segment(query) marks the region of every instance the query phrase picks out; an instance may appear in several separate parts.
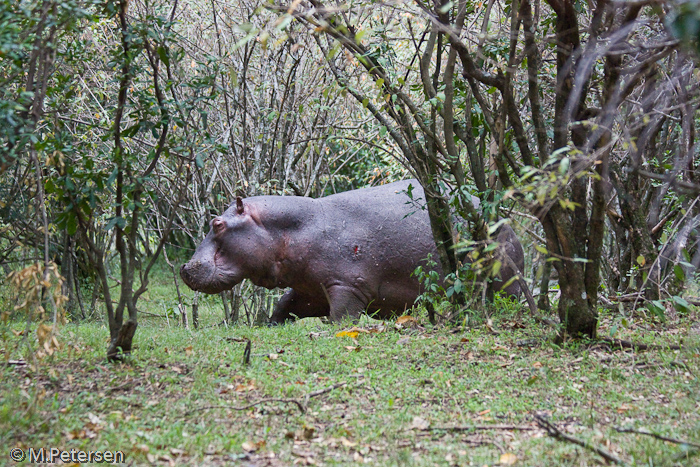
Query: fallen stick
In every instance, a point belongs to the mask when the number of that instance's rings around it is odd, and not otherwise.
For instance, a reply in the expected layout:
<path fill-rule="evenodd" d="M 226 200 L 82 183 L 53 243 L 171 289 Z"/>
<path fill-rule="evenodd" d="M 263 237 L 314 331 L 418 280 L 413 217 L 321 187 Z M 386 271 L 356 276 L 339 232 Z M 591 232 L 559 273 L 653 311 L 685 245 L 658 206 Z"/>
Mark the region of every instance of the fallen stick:
<path fill-rule="evenodd" d="M 337 388 L 347 385 L 347 381 L 346 382 L 338 383 L 324 389 L 311 392 L 304 396 L 305 404 L 303 404 L 297 399 L 266 398 L 240 407 L 228 405 L 205 406 L 193 409 L 184 414 L 185 417 L 193 413 L 206 410 L 217 409 L 229 409 L 239 411 L 243 411 L 264 403 L 273 402 L 287 403 L 296 405 L 303 415 L 306 411 L 306 407 L 309 399 L 329 392 Z"/>
<path fill-rule="evenodd" d="M 143 378 L 138 378 L 133 380 L 132 380 L 120 385 L 108 388 L 104 391 L 107 393 L 115 392 L 123 389 L 127 389 L 137 384 L 138 383 L 143 381 Z"/>
<path fill-rule="evenodd" d="M 605 459 L 618 465 L 627 466 L 628 464 L 605 450 L 591 445 L 574 437 L 567 435 L 562 432 L 553 424 L 539 415 L 535 414 L 534 417 L 538 425 L 542 428 L 546 430 L 548 435 L 557 439 L 567 441 L 585 448 L 591 450 Z"/>
<path fill-rule="evenodd" d="M 645 350 L 664 350 L 668 349 L 673 350 L 681 350 L 681 347 L 677 345 L 669 345 L 665 346 L 657 345 L 650 345 L 628 341 L 620 339 L 605 337 L 603 337 L 598 339 L 599 342 L 603 342 L 614 346 L 618 346 L 624 349 Z"/>
<path fill-rule="evenodd" d="M 461 432 L 485 430 L 495 430 L 518 431 L 525 431 L 534 430 L 535 428 L 531 426 L 513 425 L 473 425 L 471 426 L 440 427 L 430 427 L 422 428 L 422 431 L 440 431 Z"/>
<path fill-rule="evenodd" d="M 206 410 L 217 409 L 229 409 L 237 411 L 243 411 L 264 403 L 271 402 L 291 403 L 297 405 L 297 406 L 302 414 L 305 413 L 305 408 L 297 399 L 292 399 L 266 398 L 244 406 L 238 407 L 236 406 L 226 405 L 206 406 L 194 409 L 191 410 L 185 413 L 185 417 L 193 413 Z"/>
<path fill-rule="evenodd" d="M 628 428 L 615 427 L 614 429 L 621 433 L 632 433 L 650 436 L 660 440 L 670 442 L 676 444 L 680 444 L 700 448 L 700 444 L 695 443 L 684 440 L 677 439 L 663 436 L 655 433 L 644 430 L 639 430 Z"/>
<path fill-rule="evenodd" d="M 329 392 L 340 387 L 347 385 L 347 382 L 341 382 L 320 390 L 314 391 L 310 393 L 307 393 L 305 397 L 305 405 L 308 405 L 309 399 L 313 398 L 311 397 L 316 397 Z"/>

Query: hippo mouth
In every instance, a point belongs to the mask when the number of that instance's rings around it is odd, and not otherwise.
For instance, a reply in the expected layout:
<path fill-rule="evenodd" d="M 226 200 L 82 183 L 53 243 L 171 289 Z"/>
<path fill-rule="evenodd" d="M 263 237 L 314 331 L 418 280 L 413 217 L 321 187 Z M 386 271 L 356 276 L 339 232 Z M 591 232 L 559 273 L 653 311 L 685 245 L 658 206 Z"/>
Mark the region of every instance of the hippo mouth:
<path fill-rule="evenodd" d="M 188 263 L 182 266 L 180 272 L 181 277 L 187 286 L 193 290 L 209 294 L 217 294 L 224 291 L 229 290 L 242 281 L 235 273 L 226 271 L 217 267 L 209 268 L 198 261 Z"/>

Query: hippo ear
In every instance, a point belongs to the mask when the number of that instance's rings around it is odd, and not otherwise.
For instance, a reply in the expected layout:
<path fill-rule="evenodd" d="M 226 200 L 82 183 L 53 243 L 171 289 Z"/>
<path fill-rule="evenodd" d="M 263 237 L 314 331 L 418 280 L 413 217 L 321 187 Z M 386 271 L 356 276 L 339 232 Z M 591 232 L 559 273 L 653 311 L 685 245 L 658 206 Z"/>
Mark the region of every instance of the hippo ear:
<path fill-rule="evenodd" d="M 240 196 L 236 198 L 236 210 L 238 214 L 242 214 L 244 211 L 244 207 L 242 198 Z"/>

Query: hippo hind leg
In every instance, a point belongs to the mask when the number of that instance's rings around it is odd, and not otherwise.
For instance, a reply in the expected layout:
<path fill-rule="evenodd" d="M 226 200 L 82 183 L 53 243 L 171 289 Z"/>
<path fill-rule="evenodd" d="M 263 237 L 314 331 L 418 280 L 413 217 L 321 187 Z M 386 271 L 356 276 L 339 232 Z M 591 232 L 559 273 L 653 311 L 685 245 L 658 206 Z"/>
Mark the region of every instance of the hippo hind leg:
<path fill-rule="evenodd" d="M 274 325 L 283 324 L 288 321 L 293 321 L 298 318 L 313 317 L 322 317 L 329 316 L 330 312 L 330 307 L 325 299 L 321 300 L 314 297 L 309 297 L 301 294 L 290 288 L 279 300 L 270 319 L 270 324 Z"/>

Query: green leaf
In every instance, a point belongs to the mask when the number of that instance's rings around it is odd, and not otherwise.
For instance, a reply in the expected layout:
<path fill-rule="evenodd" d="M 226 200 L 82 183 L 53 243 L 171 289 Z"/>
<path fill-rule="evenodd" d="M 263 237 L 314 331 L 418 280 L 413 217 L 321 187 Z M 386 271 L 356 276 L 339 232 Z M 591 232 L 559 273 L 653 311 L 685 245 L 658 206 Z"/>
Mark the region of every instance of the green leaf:
<path fill-rule="evenodd" d="M 114 216 L 116 217 L 111 218 L 107 224 L 105 228 L 106 232 L 112 229 L 115 225 L 122 229 L 126 226 L 126 220 L 123 218 L 119 216 Z"/>
<path fill-rule="evenodd" d="M 46 194 L 51 194 L 55 192 L 56 188 L 54 183 L 52 179 L 47 179 L 45 183 L 45 185 L 44 189 Z"/>
<path fill-rule="evenodd" d="M 672 296 L 671 299 L 673 302 L 674 306 L 676 310 L 682 313 L 686 313 L 690 312 L 690 304 L 686 300 L 679 296 Z"/>
<path fill-rule="evenodd" d="M 452 7 L 454 4 L 454 2 L 450 1 L 446 3 L 439 8 L 439 12 L 443 14 L 448 12 Z"/>
<path fill-rule="evenodd" d="M 169 61 L 169 57 L 167 53 L 167 50 L 162 46 L 157 47 L 157 52 L 162 62 L 167 66 L 169 66 L 170 62 Z"/>
<path fill-rule="evenodd" d="M 74 213 L 70 212 L 72 213 L 68 213 L 68 216 L 66 224 L 66 231 L 69 236 L 75 235 L 76 231 L 77 233 L 78 221 L 77 217 Z"/>
<path fill-rule="evenodd" d="M 488 226 L 488 234 L 491 235 L 495 233 L 502 225 L 508 223 L 509 221 L 510 220 L 504 218 L 493 224 Z"/>
<path fill-rule="evenodd" d="M 201 154 L 197 154 L 195 158 L 195 163 L 198 168 L 201 169 L 204 167 L 204 162 L 202 158 Z"/>
<path fill-rule="evenodd" d="M 494 277 L 498 275 L 502 266 L 502 262 L 498 260 L 497 260 L 493 263 L 492 270 L 492 274 L 491 272 L 492 277 Z"/>
<path fill-rule="evenodd" d="M 569 169 L 570 163 L 570 157 L 566 157 L 561 160 L 561 162 L 559 166 L 559 173 L 563 175 L 567 173 Z"/>
<path fill-rule="evenodd" d="M 655 300 L 647 302 L 646 306 L 649 311 L 662 320 L 665 320 L 665 307 L 663 303 L 659 300 Z"/>
<path fill-rule="evenodd" d="M 674 274 L 679 281 L 684 282 L 685 280 L 685 273 L 682 266 L 680 264 L 676 264 L 673 269 L 674 273 Z"/>
<path fill-rule="evenodd" d="M 483 251 L 486 253 L 487 252 L 493 251 L 499 247 L 499 243 L 497 242 L 493 242 L 486 246 Z"/>

